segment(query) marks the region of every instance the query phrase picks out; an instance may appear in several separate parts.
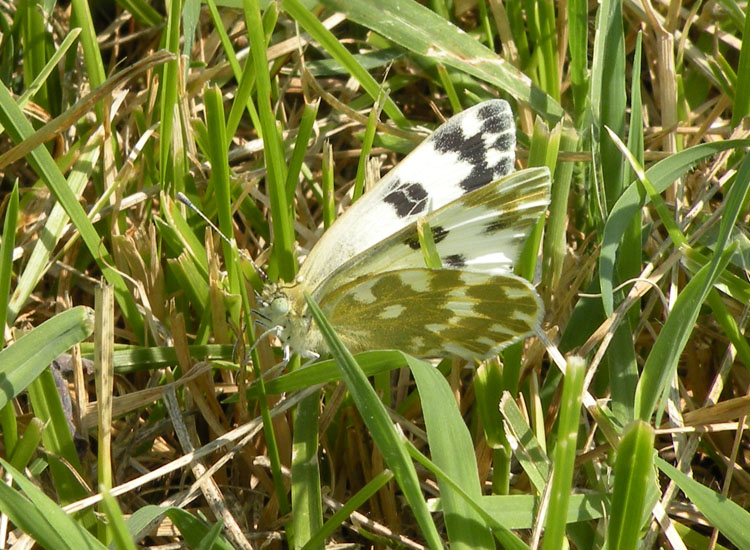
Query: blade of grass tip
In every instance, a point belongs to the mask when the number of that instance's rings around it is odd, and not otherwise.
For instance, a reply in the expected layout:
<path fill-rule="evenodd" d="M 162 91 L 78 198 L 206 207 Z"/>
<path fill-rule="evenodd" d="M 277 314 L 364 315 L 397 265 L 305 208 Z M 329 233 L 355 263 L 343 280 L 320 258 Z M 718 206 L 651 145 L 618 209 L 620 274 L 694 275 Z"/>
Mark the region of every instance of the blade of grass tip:
<path fill-rule="evenodd" d="M 634 550 L 638 547 L 639 538 L 644 521 L 649 518 L 649 510 L 646 506 L 646 499 L 648 491 L 648 485 L 654 481 L 653 459 L 654 453 L 654 430 L 643 421 L 636 421 L 627 429 L 617 450 L 617 456 L 614 469 L 614 486 L 611 502 L 611 512 L 607 540 L 610 550 Z"/>
<path fill-rule="evenodd" d="M 178 191 L 184 191 L 184 181 L 171 181 L 175 174 L 177 160 L 173 150 L 173 126 L 175 122 L 175 113 L 180 85 L 178 75 L 179 64 L 180 20 L 181 1 L 174 1 L 169 4 L 169 8 L 165 31 L 162 39 L 167 50 L 173 54 L 174 58 L 165 64 L 160 74 L 160 97 L 159 114 L 160 128 L 159 153 L 160 185 L 165 190 L 174 185 Z M 181 121 L 178 116 L 176 124 Z"/>
<path fill-rule="evenodd" d="M 453 113 L 456 114 L 462 111 L 462 107 L 455 88 L 450 78 L 449 72 L 442 63 L 437 63 L 435 66 L 440 80 L 447 95 Z"/>
<path fill-rule="evenodd" d="M 323 215 L 324 227 L 326 229 L 332 225 L 336 217 L 336 212 L 334 186 L 334 165 L 333 150 L 330 141 L 326 140 L 323 145 L 322 162 L 322 180 L 321 182 L 323 194 Z"/>
<path fill-rule="evenodd" d="M 101 284 L 95 288 L 95 358 L 94 362 L 97 403 L 97 424 L 98 432 L 97 445 L 98 449 L 97 458 L 97 476 L 98 486 L 103 490 L 107 491 L 111 489 L 113 477 L 112 468 L 112 419 L 114 368 L 113 358 L 114 350 L 114 301 L 113 288 L 109 285 Z M 111 542 L 114 535 L 109 524 L 98 523 L 98 538 L 107 544 Z"/>
<path fill-rule="evenodd" d="M 434 550 L 442 549 L 443 545 L 434 522 L 431 517 L 421 490 L 415 468 L 403 440 L 396 430 L 379 398 L 354 358 L 338 337 L 320 309 L 311 297 L 305 293 L 306 301 L 315 322 L 321 331 L 341 372 L 342 378 L 357 408 L 385 462 L 392 471 L 430 548 Z"/>
<path fill-rule="evenodd" d="M 117 550 L 136 550 L 136 546 L 127 528 L 123 514 L 115 498 L 107 490 L 100 488 L 102 495 L 102 501 L 101 508 L 107 518 L 107 523 L 111 532 L 114 545 Z"/>
<path fill-rule="evenodd" d="M 386 100 L 388 95 L 385 89 L 381 87 L 380 91 L 374 104 L 369 114 L 362 143 L 361 152 L 359 156 L 357 171 L 355 178 L 352 201 L 356 201 L 363 194 L 366 170 L 375 135 L 377 123 L 380 117 L 380 113 Z"/>
<path fill-rule="evenodd" d="M 417 233 L 420 246 L 426 267 L 434 269 L 438 269 L 443 267 L 442 262 L 436 247 L 433 233 L 427 219 L 420 216 L 417 221 Z"/>
<path fill-rule="evenodd" d="M 579 357 L 570 357 L 567 362 L 566 374 L 564 379 L 558 424 L 558 437 L 554 452 L 553 469 L 549 503 L 542 546 L 542 550 L 562 549 L 564 544 L 568 505 L 571 494 L 576 454 L 578 431 L 585 376 L 585 361 Z"/>
<path fill-rule="evenodd" d="M 43 12 L 33 0 L 19 2 L 19 15 L 22 22 L 20 36 L 22 43 L 24 68 L 23 73 L 24 87 L 28 88 L 41 72 L 47 61 L 46 56 L 46 48 L 49 37 L 46 32 Z M 34 101 L 45 110 L 52 113 L 57 111 L 50 108 L 48 86 L 45 79 L 34 97 Z"/>
<path fill-rule="evenodd" d="M 308 149 L 308 145 L 314 126 L 315 121 L 320 105 L 320 97 L 312 103 L 305 103 L 300 121 L 293 151 L 289 163 L 286 181 L 286 197 L 293 197 L 298 183 L 305 155 Z"/>
<path fill-rule="evenodd" d="M 286 195 L 285 180 L 286 176 L 283 146 L 279 141 L 276 123 L 271 104 L 271 84 L 268 72 L 267 52 L 265 46 L 266 42 L 258 0 L 242 0 L 256 77 L 256 89 L 257 105 L 263 136 L 263 142 L 267 173 L 266 178 L 268 186 L 271 205 L 271 219 L 274 231 L 274 253 L 278 261 L 279 273 L 283 280 L 292 281 L 297 268 L 293 250 L 294 237 L 293 224 L 290 214 L 292 201 Z"/>
<path fill-rule="evenodd" d="M 4 334 L 4 329 L 8 311 L 8 300 L 12 275 L 13 259 L 13 251 L 15 244 L 15 240 L 16 226 L 18 218 L 18 180 L 16 180 L 8 201 L 4 217 L 2 237 L 2 242 L 0 245 L 0 333 Z"/>

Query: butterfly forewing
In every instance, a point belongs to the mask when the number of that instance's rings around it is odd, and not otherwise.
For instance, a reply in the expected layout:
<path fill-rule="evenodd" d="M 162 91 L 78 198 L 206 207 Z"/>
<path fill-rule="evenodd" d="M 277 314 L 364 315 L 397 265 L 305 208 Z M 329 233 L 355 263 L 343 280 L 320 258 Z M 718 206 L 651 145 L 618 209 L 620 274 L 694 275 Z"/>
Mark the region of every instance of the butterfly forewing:
<path fill-rule="evenodd" d="M 449 203 L 510 173 L 513 169 L 515 145 L 515 127 L 512 112 L 507 102 L 500 100 L 491 100 L 468 109 L 448 120 L 383 178 L 374 188 L 359 199 L 336 221 L 316 244 L 304 262 L 299 275 L 309 289 L 313 290 L 333 272 L 350 259 L 414 222 L 418 216 L 423 216 Z"/>
<path fill-rule="evenodd" d="M 530 230 L 545 210 L 549 202 L 550 175 L 546 166 L 517 172 L 463 196 L 424 217 L 431 229 L 437 250 L 444 267 L 499 274 L 511 273 Z M 328 278 L 313 294 L 318 298 L 351 280 L 370 273 L 425 266 L 417 234 L 416 220 L 408 226 L 345 263 Z"/>
<path fill-rule="evenodd" d="M 352 351 L 371 349 L 399 349 L 416 356 L 427 357 L 442 356 L 447 352 L 467 359 L 492 357 L 506 346 L 532 333 L 538 322 L 542 307 L 535 291 L 528 282 L 511 274 L 493 275 L 462 270 L 412 268 L 363 276 L 335 290 L 320 301 L 320 306 L 338 334 Z"/>

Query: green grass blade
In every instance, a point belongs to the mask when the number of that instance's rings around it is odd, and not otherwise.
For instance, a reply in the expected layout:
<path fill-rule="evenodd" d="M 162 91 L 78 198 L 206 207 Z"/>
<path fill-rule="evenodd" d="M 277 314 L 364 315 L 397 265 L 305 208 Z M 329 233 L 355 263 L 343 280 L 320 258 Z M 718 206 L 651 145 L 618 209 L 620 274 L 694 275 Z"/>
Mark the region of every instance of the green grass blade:
<path fill-rule="evenodd" d="M 72 10 L 72 18 L 74 25 L 81 28 L 81 41 L 86 67 L 87 75 L 91 82 L 92 88 L 95 88 L 103 84 L 106 79 L 106 75 L 97 39 L 96 32 L 89 7 L 89 3 L 85 0 L 72 0 L 71 4 Z"/>
<path fill-rule="evenodd" d="M 8 309 L 8 298 L 11 282 L 13 262 L 13 251 L 15 244 L 15 240 L 16 226 L 18 218 L 18 181 L 16 181 L 11 192 L 4 215 L 2 238 L 2 242 L 0 245 L 0 329 L 4 330 Z"/>
<path fill-rule="evenodd" d="M 208 150 L 211 167 L 211 174 L 210 183 L 215 195 L 219 226 L 223 234 L 233 241 L 234 227 L 232 219 L 232 201 L 230 185 L 230 171 L 228 157 L 229 153 L 224 114 L 222 94 L 218 87 L 214 86 L 205 90 L 204 98 L 206 111 L 206 119 L 208 135 Z M 232 255 L 232 245 L 222 240 L 222 244 L 230 291 L 235 294 L 239 294 L 239 285 L 242 284 L 238 273 L 234 270 L 235 263 L 231 261 Z"/>
<path fill-rule="evenodd" d="M 19 471 L 23 471 L 28 465 L 42 440 L 42 434 L 45 427 L 43 422 L 34 416 L 29 423 L 24 432 L 23 437 L 18 440 L 17 445 L 14 446 L 9 458 L 10 464 Z M 3 433 L 4 438 L 6 433 Z"/>
<path fill-rule="evenodd" d="M 738 548 L 750 548 L 750 532 L 747 528 L 750 523 L 750 513 L 732 501 L 692 479 L 662 459 L 657 456 L 656 464 L 660 470 L 666 474 L 685 494 L 688 498 L 708 520 L 711 525 L 717 529 Z"/>
<path fill-rule="evenodd" d="M 473 443 L 450 387 L 441 373 L 425 362 L 409 358 L 409 364 L 415 380 L 420 397 L 432 460 L 444 472 L 470 496 L 478 500 L 482 494 Z M 439 482 L 441 498 L 451 549 L 494 549 L 495 545 L 489 528 L 467 502 L 448 485 Z"/>
<path fill-rule="evenodd" d="M 290 214 L 292 201 L 286 195 L 286 168 L 283 145 L 280 141 L 271 103 L 272 93 L 265 46 L 266 42 L 258 0 L 244 0 L 243 4 L 251 47 L 256 79 L 257 106 L 261 124 L 267 174 L 266 178 L 271 202 L 271 214 L 274 232 L 274 253 L 278 261 L 280 277 L 286 281 L 291 281 L 296 271 L 297 267 L 293 251 L 294 236 L 292 220 Z"/>
<path fill-rule="evenodd" d="M 321 448 L 318 435 L 320 406 L 320 392 L 315 392 L 299 403 L 295 412 L 291 469 L 292 473 L 291 495 L 292 505 L 292 521 L 295 550 L 307 546 L 316 550 L 324 550 L 324 539 L 315 544 L 311 542 L 313 538 L 318 536 L 323 526 L 321 483 L 318 455 Z"/>
<path fill-rule="evenodd" d="M 648 484 L 653 481 L 654 432 L 650 425 L 637 421 L 627 429 L 617 450 L 617 456 L 614 471 L 614 486 L 608 536 L 609 548 L 613 550 L 635 550 L 638 545 L 639 537 L 644 520 L 648 518 L 647 502 Z"/>
<path fill-rule="evenodd" d="M 0 387 L 0 407 L 5 405 L 9 400 L 14 398 L 44 371 L 54 359 L 92 334 L 94 328 L 93 311 L 89 308 L 80 306 L 61 313 L 38 326 L 0 352 L 0 377 L 4 381 Z"/>
<path fill-rule="evenodd" d="M 703 267 L 685 287 L 679 296 L 646 361 L 637 387 L 635 414 L 637 418 L 648 422 L 656 407 L 658 400 L 665 390 L 675 371 L 679 357 L 687 342 L 693 328 L 701 307 L 717 277 L 726 267 L 731 257 L 734 246 L 726 247 L 728 240 L 750 186 L 750 157 L 746 157 L 725 200 L 726 207 L 722 219 L 715 252 L 710 263 Z"/>
<path fill-rule="evenodd" d="M 300 550 L 314 550 L 317 548 L 325 548 L 325 540 L 334 533 L 337 528 L 355 511 L 370 499 L 394 477 L 392 472 L 386 470 L 378 474 L 369 481 L 363 488 L 358 491 L 338 510 L 330 517 L 322 527 Z"/>
<path fill-rule="evenodd" d="M 622 193 L 624 184 L 624 165 L 623 160 L 616 146 L 603 130 L 605 126 L 613 130 L 616 135 L 623 136 L 625 127 L 626 101 L 625 74 L 625 51 L 622 6 L 618 0 L 605 0 L 600 5 L 597 20 L 591 83 L 591 101 L 594 112 L 597 116 L 597 131 L 599 140 L 599 153 L 607 210 L 611 209 Z"/>
<path fill-rule="evenodd" d="M 119 550 L 136 550 L 136 546 L 128 531 L 123 514 L 116 500 L 108 491 L 104 491 L 102 495 L 102 507 L 107 519 L 108 526 L 110 531 L 113 535 L 113 541 L 112 545 Z"/>
<path fill-rule="evenodd" d="M 160 92 L 159 115 L 160 124 L 159 155 L 160 183 L 164 189 L 173 186 L 179 191 L 184 191 L 183 181 L 179 178 L 180 164 L 185 164 L 177 158 L 185 152 L 181 145 L 182 139 L 177 137 L 181 131 L 180 126 L 180 118 L 175 116 L 178 105 L 178 95 L 180 88 L 178 73 L 180 52 L 179 48 L 180 36 L 180 28 L 182 0 L 175 0 L 169 4 L 165 33 L 162 39 L 166 49 L 174 55 L 173 59 L 165 64 L 160 74 Z"/>
<path fill-rule="evenodd" d="M 306 103 L 304 106 L 298 129 L 293 152 L 289 164 L 286 181 L 286 197 L 294 197 L 305 155 L 308 150 L 308 143 L 312 134 L 313 128 L 320 104 L 320 99 L 312 103 Z"/>
<path fill-rule="evenodd" d="M 79 522 L 67 514 L 53 501 L 48 497 L 33 483 L 20 472 L 16 470 L 1 458 L 0 463 L 6 469 L 34 507 L 57 532 L 65 542 L 63 548 L 100 549 L 106 548 L 81 526 Z"/>
<path fill-rule="evenodd" d="M 509 393 L 505 392 L 500 400 L 499 409 L 506 424 L 509 439 L 514 439 L 513 452 L 537 493 L 542 494 L 550 478 L 551 462 L 542 446 L 529 425 L 527 419 Z"/>
<path fill-rule="evenodd" d="M 557 432 L 557 440 L 554 452 L 553 469 L 549 503 L 542 550 L 562 549 L 565 538 L 565 531 L 576 456 L 578 431 L 585 374 L 585 361 L 578 357 L 569 357 L 563 386 Z"/>
<path fill-rule="evenodd" d="M 737 81 L 734 96 L 733 106 L 731 111 L 732 115 L 731 122 L 732 127 L 736 127 L 744 117 L 750 114 L 750 39 L 750 18 L 746 12 L 744 15 L 744 27 L 742 35 L 746 39 L 742 40 L 737 70 Z"/>
<path fill-rule="evenodd" d="M 412 457 L 429 471 L 433 473 L 440 482 L 450 486 L 455 493 L 463 498 L 484 521 L 484 522 L 492 528 L 494 537 L 500 542 L 501 548 L 508 550 L 529 550 L 529 547 L 519 538 L 505 525 L 488 513 L 483 504 L 487 497 L 484 497 L 480 500 L 475 499 L 471 496 L 457 483 L 439 467 L 416 449 L 413 444 L 409 442 L 408 447 Z"/>
<path fill-rule="evenodd" d="M 568 29 L 568 43 L 570 58 L 570 77 L 573 95 L 574 111 L 573 119 L 577 128 L 581 127 L 585 113 L 589 107 L 588 85 L 588 2 L 584 0 L 568 0 L 567 5 Z"/>
<path fill-rule="evenodd" d="M 48 549 L 59 549 L 106 550 L 106 546 L 103 545 L 78 524 L 76 520 L 61 510 L 59 506 L 7 462 L 0 458 L 0 463 L 12 477 L 15 483 L 19 485 L 25 496 L 4 483 L 0 484 L 0 508 L 8 515 L 10 520 Z"/>

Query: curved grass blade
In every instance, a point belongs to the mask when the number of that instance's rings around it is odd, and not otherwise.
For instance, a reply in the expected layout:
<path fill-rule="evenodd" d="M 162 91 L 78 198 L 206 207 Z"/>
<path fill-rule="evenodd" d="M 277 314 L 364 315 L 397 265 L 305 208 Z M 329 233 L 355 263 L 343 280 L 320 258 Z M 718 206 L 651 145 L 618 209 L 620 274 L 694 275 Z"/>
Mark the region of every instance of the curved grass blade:
<path fill-rule="evenodd" d="M 0 352 L 0 408 L 15 397 L 37 378 L 41 372 L 49 366 L 52 361 L 71 347 L 91 335 L 94 329 L 94 311 L 87 307 L 79 306 L 59 314 L 34 329 Z"/>
<path fill-rule="evenodd" d="M 305 294 L 308 306 L 315 322 L 320 329 L 341 372 L 342 378 L 374 441 L 394 475 L 420 527 L 429 547 L 436 550 L 444 547 L 431 517 L 421 490 L 415 468 L 402 438 L 396 430 L 385 409 L 361 368 L 343 344 L 320 309 L 311 297 Z"/>

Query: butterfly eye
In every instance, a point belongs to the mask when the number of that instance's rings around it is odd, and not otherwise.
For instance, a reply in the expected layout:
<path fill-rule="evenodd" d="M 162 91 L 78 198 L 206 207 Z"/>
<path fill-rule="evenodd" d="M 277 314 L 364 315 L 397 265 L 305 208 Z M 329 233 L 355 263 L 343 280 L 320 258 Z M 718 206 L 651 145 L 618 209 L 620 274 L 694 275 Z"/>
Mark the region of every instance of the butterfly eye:
<path fill-rule="evenodd" d="M 290 307 L 289 302 L 286 297 L 278 297 L 272 300 L 270 305 L 272 312 L 276 315 L 286 315 L 289 311 Z"/>

